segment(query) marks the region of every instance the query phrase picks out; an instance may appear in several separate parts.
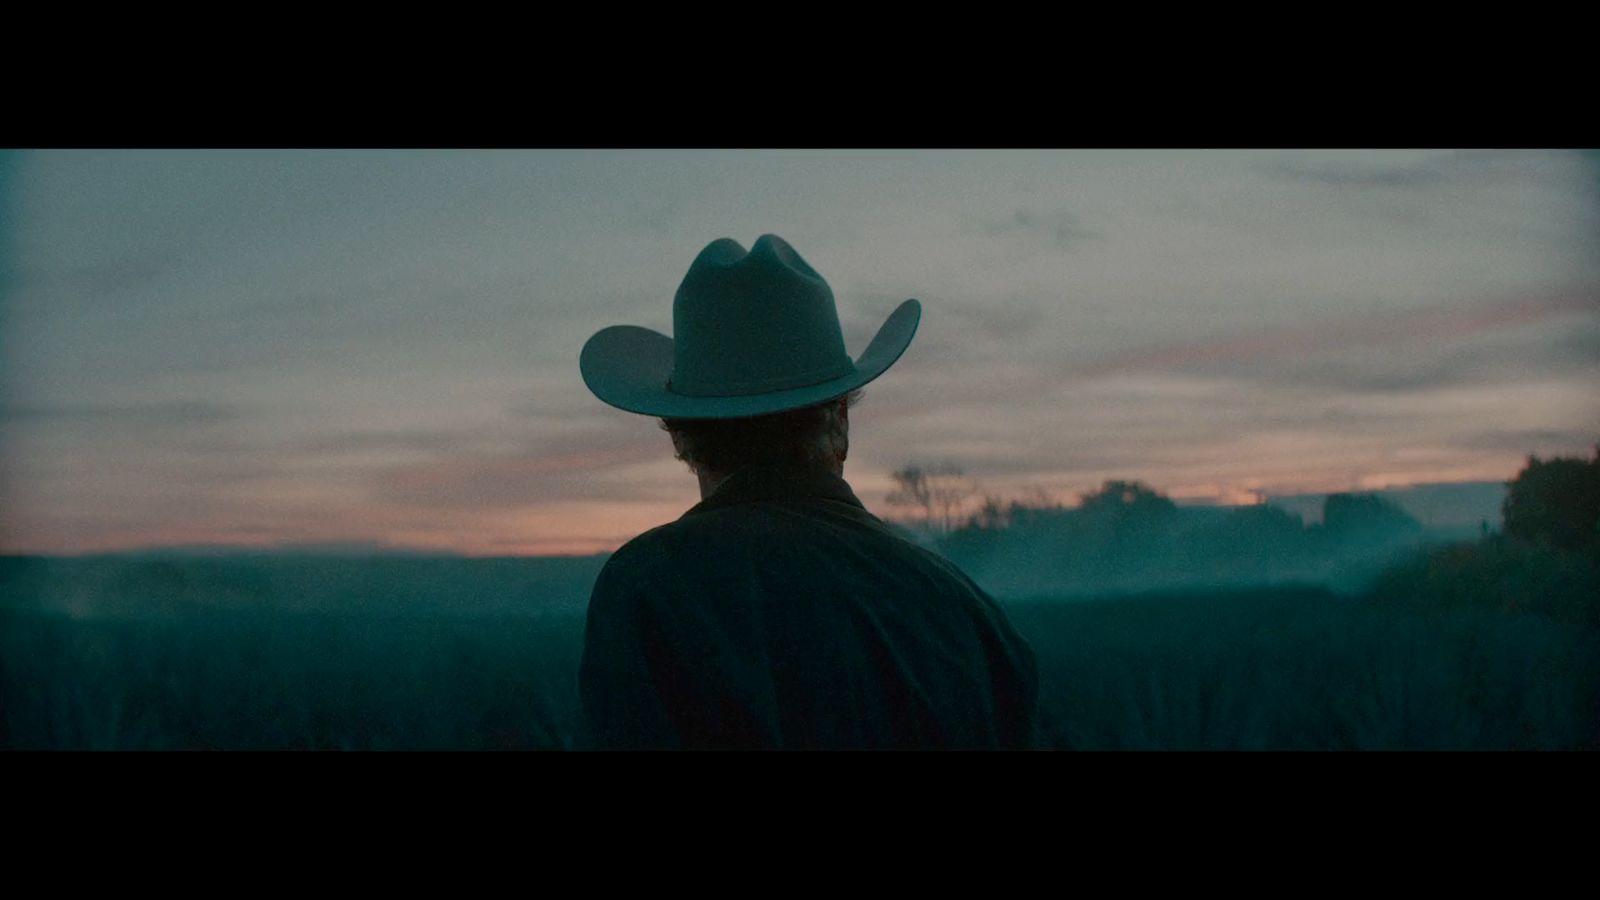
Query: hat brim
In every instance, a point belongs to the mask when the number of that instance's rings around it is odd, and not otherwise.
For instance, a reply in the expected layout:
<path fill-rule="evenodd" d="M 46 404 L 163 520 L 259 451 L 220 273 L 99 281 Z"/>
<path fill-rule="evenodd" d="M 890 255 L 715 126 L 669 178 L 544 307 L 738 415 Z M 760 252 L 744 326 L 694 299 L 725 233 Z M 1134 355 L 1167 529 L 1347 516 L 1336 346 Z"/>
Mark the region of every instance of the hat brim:
<path fill-rule="evenodd" d="M 587 386 L 603 402 L 629 412 L 666 418 L 716 419 L 760 416 L 816 405 L 841 396 L 874 380 L 898 360 L 912 341 L 920 321 L 921 305 L 915 298 L 904 301 L 883 324 L 856 362 L 854 371 L 842 377 L 814 385 L 761 394 L 717 397 L 695 397 L 673 393 L 666 387 L 673 368 L 673 338 L 640 326 L 610 326 L 596 333 L 585 344 L 580 355 L 580 371 Z"/>

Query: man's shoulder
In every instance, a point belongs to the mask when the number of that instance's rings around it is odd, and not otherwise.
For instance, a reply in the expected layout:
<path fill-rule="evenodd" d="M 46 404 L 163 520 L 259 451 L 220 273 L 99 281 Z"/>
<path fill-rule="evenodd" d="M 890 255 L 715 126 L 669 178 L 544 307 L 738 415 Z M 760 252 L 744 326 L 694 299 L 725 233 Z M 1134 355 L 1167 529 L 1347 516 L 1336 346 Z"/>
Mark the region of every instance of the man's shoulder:
<path fill-rule="evenodd" d="M 652 570 L 660 565 L 666 556 L 664 544 L 670 540 L 668 533 L 676 523 L 668 523 L 648 530 L 629 540 L 613 552 L 602 567 L 598 583 L 613 582 L 646 578 Z"/>
<path fill-rule="evenodd" d="M 696 582 L 716 560 L 731 558 L 760 559 L 765 551 L 777 548 L 774 558 L 792 562 L 799 547 L 814 547 L 817 553 L 836 553 L 830 549 L 847 545 L 895 568 L 905 567 L 986 597 L 983 591 L 953 561 L 911 539 L 861 507 L 827 501 L 758 501 L 700 511 L 647 530 L 618 548 L 604 566 L 597 587 L 614 590 L 649 588 L 653 593 L 683 588 L 683 579 Z M 836 562 L 844 557 L 829 555 Z"/>

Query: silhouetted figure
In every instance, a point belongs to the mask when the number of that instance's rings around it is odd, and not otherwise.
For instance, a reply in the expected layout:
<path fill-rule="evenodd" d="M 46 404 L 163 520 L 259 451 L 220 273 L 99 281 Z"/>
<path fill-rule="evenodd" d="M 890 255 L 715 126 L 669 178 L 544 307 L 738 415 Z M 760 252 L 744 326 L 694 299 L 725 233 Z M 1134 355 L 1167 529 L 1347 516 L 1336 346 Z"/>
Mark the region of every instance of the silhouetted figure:
<path fill-rule="evenodd" d="M 921 314 L 917 300 L 903 302 L 855 361 L 846 354 L 830 287 L 784 240 L 766 234 L 748 252 L 732 239 L 715 240 L 698 255 L 674 298 L 674 338 L 631 325 L 602 329 L 584 346 L 580 364 L 586 384 L 603 401 L 624 410 L 662 418 L 677 454 L 699 478 L 702 500 L 676 521 L 639 536 L 614 553 L 597 580 L 589 608 L 580 678 L 587 746 L 602 748 L 1019 748 L 1031 745 L 1036 723 L 1037 677 L 1033 653 L 995 602 L 950 562 L 901 538 L 863 507 L 841 475 L 848 450 L 848 411 L 863 385 L 882 374 L 909 346 Z"/>

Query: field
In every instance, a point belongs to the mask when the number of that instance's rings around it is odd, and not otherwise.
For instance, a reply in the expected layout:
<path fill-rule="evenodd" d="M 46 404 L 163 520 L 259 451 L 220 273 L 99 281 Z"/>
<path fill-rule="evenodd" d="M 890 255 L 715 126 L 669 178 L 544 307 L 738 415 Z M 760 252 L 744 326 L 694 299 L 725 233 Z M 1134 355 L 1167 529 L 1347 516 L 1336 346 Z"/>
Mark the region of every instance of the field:
<path fill-rule="evenodd" d="M 199 603 L 211 582 L 188 573 L 179 580 L 191 599 L 179 608 L 117 605 L 67 610 L 18 598 L 27 573 L 12 566 L 0 620 L 0 746 L 12 749 L 564 749 L 574 742 L 582 612 L 566 588 L 561 602 L 405 604 L 406 612 L 370 599 L 357 606 L 305 603 L 289 608 Z M 1421 611 L 1301 586 L 1191 591 L 1108 597 L 1042 597 L 1009 601 L 1011 615 L 1040 658 L 1044 725 L 1051 746 L 1063 749 L 1593 749 L 1600 746 L 1600 645 L 1594 624 L 1481 610 Z"/>

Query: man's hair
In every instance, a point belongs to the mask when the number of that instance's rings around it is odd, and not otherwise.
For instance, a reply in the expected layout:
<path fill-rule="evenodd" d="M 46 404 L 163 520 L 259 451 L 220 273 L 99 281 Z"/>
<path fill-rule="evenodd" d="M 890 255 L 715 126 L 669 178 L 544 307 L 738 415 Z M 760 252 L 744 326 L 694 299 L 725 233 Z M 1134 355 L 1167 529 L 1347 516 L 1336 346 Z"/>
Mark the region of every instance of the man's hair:
<path fill-rule="evenodd" d="M 846 421 L 839 412 L 840 397 L 824 403 L 786 412 L 755 417 L 728 419 L 661 419 L 660 427 L 671 435 L 677 459 L 684 461 L 696 474 L 703 471 L 727 474 L 751 464 L 780 464 L 823 470 L 844 459 L 848 451 L 848 430 Z M 863 393 L 857 388 L 843 397 L 847 407 L 854 407 Z"/>

